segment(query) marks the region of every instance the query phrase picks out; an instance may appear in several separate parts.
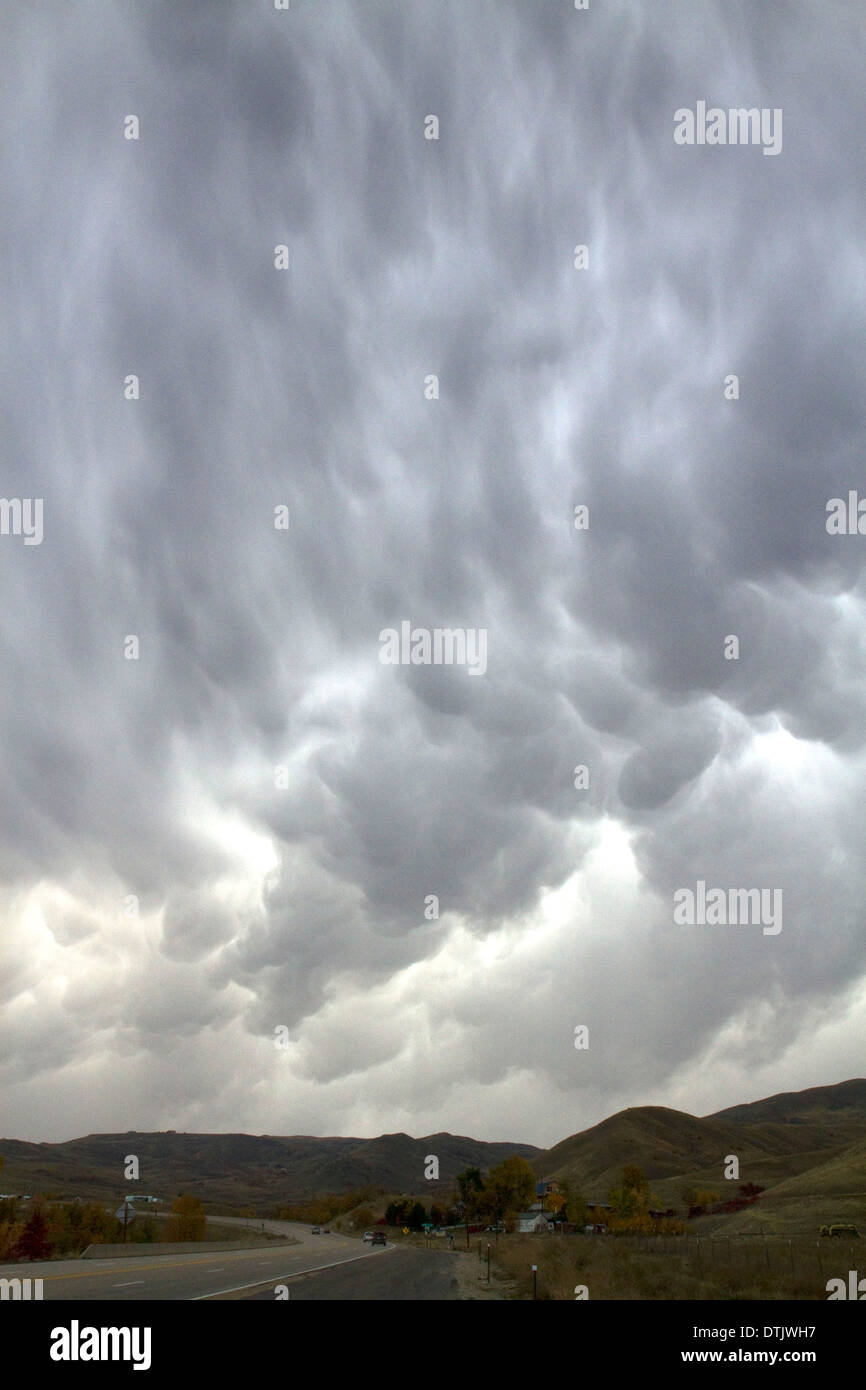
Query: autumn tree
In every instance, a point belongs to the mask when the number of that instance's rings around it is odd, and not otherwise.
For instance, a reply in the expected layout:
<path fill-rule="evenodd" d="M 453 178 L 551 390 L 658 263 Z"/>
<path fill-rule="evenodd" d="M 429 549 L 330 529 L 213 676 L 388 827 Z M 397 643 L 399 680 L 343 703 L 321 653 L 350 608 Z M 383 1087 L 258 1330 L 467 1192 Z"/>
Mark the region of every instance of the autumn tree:
<path fill-rule="evenodd" d="M 485 1185 L 488 1210 L 497 1223 L 503 1220 L 507 1214 L 514 1214 L 525 1209 L 531 1202 L 535 1194 L 536 1180 L 534 1171 L 526 1159 L 518 1155 L 513 1155 L 491 1169 Z"/>
<path fill-rule="evenodd" d="M 651 1197 L 648 1181 L 643 1171 L 639 1166 L 631 1164 L 623 1168 L 619 1187 L 611 1190 L 608 1197 L 616 1227 L 622 1231 L 629 1229 L 642 1232 L 650 1229 L 652 1224 L 649 1214 L 650 1206 L 658 1206 L 658 1199 Z"/>
<path fill-rule="evenodd" d="M 557 1193 L 551 1192 L 544 1196 L 545 1210 L 553 1215 L 562 1216 L 562 1219 L 568 1219 L 565 1215 L 565 1211 L 567 1207 L 567 1198 L 565 1194 L 561 1192 Z"/>
<path fill-rule="evenodd" d="M 0 1222 L 0 1263 L 12 1262 L 17 1256 L 18 1245 L 24 1230 L 23 1222 L 13 1220 L 6 1222 Z"/>
<path fill-rule="evenodd" d="M 648 1181 L 642 1169 L 638 1165 L 630 1164 L 622 1168 L 621 1184 L 623 1188 L 634 1192 L 641 1196 L 648 1192 Z"/>
<path fill-rule="evenodd" d="M 698 1216 L 703 1214 L 720 1200 L 718 1192 L 710 1190 L 696 1188 L 691 1191 L 692 1200 L 689 1204 L 688 1213 L 690 1217 Z"/>
<path fill-rule="evenodd" d="M 48 1225 L 44 1209 L 41 1204 L 34 1204 L 18 1240 L 16 1248 L 16 1259 L 42 1260 L 48 1258 L 52 1252 L 52 1246 L 48 1237 Z"/>
<path fill-rule="evenodd" d="M 564 1219 L 571 1223 L 579 1225 L 587 1224 L 587 1205 L 583 1194 L 579 1187 L 568 1179 L 563 1179 L 560 1183 L 560 1192 L 565 1201 L 563 1212 Z"/>
<path fill-rule="evenodd" d="M 680 1188 L 680 1198 L 688 1209 L 705 1208 L 712 1205 L 720 1200 L 719 1192 L 688 1185 Z"/>
<path fill-rule="evenodd" d="M 206 1227 L 206 1215 L 202 1202 L 197 1198 L 185 1194 L 176 1198 L 172 1208 L 173 1216 L 167 1221 L 166 1236 L 169 1241 L 184 1242 L 202 1241 L 205 1237 Z"/>

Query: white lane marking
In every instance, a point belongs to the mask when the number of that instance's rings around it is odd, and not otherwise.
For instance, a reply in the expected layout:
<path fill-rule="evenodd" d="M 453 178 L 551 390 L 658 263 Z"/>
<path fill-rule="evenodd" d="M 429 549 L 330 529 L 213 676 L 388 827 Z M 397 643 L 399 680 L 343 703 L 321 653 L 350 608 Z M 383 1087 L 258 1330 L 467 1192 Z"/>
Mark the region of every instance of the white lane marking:
<path fill-rule="evenodd" d="M 128 1281 L 124 1283 L 115 1284 L 113 1287 L 128 1287 L 133 1285 L 145 1283 L 143 1280 L 136 1280 L 134 1281 Z"/>
<path fill-rule="evenodd" d="M 361 1255 L 304 1270 L 296 1270 L 288 1273 L 271 1275 L 271 1278 L 276 1282 L 293 1278 L 331 1268 L 337 1267 L 363 1259 L 368 1259 L 376 1252 L 371 1252 Z M 195 1296 L 188 1301 L 201 1301 L 205 1299 L 217 1297 L 226 1293 L 241 1291 L 251 1288 L 260 1288 L 269 1283 L 271 1279 L 256 1281 L 243 1285 Z M 396 1251 L 398 1247 L 394 1245 L 385 1246 L 385 1251 Z"/>

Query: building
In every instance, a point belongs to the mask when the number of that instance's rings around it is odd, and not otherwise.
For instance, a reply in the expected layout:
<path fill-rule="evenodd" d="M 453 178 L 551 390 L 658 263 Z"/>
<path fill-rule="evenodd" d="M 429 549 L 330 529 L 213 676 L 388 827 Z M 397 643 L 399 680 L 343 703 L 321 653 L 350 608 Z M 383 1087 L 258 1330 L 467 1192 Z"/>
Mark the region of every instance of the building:
<path fill-rule="evenodd" d="M 516 1220 L 516 1232 L 532 1234 L 541 1233 L 548 1234 L 552 1228 L 545 1215 L 539 1211 L 532 1210 L 528 1212 L 518 1213 Z"/>

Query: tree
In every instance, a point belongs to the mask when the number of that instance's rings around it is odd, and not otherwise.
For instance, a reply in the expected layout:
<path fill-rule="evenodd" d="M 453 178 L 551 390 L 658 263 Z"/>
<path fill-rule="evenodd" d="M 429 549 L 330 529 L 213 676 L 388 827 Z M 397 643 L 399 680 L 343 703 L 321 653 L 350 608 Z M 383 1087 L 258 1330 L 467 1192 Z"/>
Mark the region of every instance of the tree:
<path fill-rule="evenodd" d="M 643 1208 L 639 1192 L 622 1184 L 618 1187 L 610 1190 L 608 1194 L 608 1202 L 614 1215 L 621 1218 L 633 1218 L 639 1215 Z"/>
<path fill-rule="evenodd" d="M 555 1216 L 559 1216 L 563 1219 L 569 1219 L 564 1215 L 567 1205 L 567 1198 L 565 1194 L 561 1192 L 557 1193 L 551 1192 L 546 1195 L 544 1199 L 546 1210 Z"/>
<path fill-rule="evenodd" d="M 391 1201 L 387 1206 L 385 1212 L 385 1220 L 387 1225 L 392 1226 L 402 1226 L 405 1222 L 405 1216 L 409 1204 L 407 1198 Z"/>
<path fill-rule="evenodd" d="M 484 1183 L 481 1171 L 478 1167 L 469 1167 L 463 1172 L 458 1174 L 456 1179 L 460 1195 L 460 1199 L 464 1205 L 467 1218 L 477 1213 L 479 1197 L 484 1188 Z"/>
<path fill-rule="evenodd" d="M 513 1155 L 490 1170 L 485 1188 L 488 1210 L 497 1223 L 503 1220 L 507 1214 L 512 1214 L 525 1209 L 531 1202 L 535 1192 L 536 1184 L 535 1173 L 528 1161 L 520 1156 Z"/>
<path fill-rule="evenodd" d="M 168 1220 L 166 1233 L 168 1241 L 201 1241 L 205 1238 L 206 1226 L 206 1214 L 202 1203 L 199 1199 L 189 1195 L 181 1195 L 175 1201 L 172 1208 L 173 1216 Z"/>
<path fill-rule="evenodd" d="M 420 1230 L 427 1219 L 426 1209 L 420 1201 L 416 1201 L 409 1206 L 405 1216 L 405 1224 L 412 1230 Z"/>
<path fill-rule="evenodd" d="M 630 1164 L 622 1168 L 621 1184 L 623 1188 L 634 1192 L 640 1196 L 648 1192 L 648 1181 L 642 1169 L 638 1165 Z"/>
<path fill-rule="evenodd" d="M 622 1168 L 620 1185 L 609 1192 L 608 1199 L 612 1212 L 611 1226 L 622 1232 L 629 1230 L 643 1233 L 652 1228 L 652 1220 L 649 1215 L 649 1207 L 658 1206 L 658 1200 L 650 1194 L 648 1181 L 643 1171 L 639 1166 L 631 1164 Z"/>
<path fill-rule="evenodd" d="M 18 1245 L 24 1230 L 23 1223 L 15 1221 L 0 1223 L 0 1263 L 12 1262 L 17 1256 Z"/>
<path fill-rule="evenodd" d="M 563 1209 L 563 1216 L 566 1221 L 579 1225 L 587 1224 L 587 1208 L 585 1199 L 581 1190 L 568 1179 L 563 1179 L 560 1184 L 561 1195 L 565 1198 L 565 1205 Z"/>
<path fill-rule="evenodd" d="M 716 1203 L 720 1200 L 719 1193 L 715 1191 L 709 1190 L 698 1189 L 695 1194 L 696 1199 L 695 1204 L 704 1207 L 708 1207 Z"/>
<path fill-rule="evenodd" d="M 158 1238 L 157 1222 L 152 1216 L 146 1216 L 136 1221 L 128 1230 L 128 1240 L 133 1243 L 154 1243 Z"/>
<path fill-rule="evenodd" d="M 30 1214 L 16 1246 L 16 1257 L 33 1260 L 42 1260 L 48 1258 L 53 1248 L 48 1238 L 47 1221 L 42 1205 L 36 1205 Z"/>

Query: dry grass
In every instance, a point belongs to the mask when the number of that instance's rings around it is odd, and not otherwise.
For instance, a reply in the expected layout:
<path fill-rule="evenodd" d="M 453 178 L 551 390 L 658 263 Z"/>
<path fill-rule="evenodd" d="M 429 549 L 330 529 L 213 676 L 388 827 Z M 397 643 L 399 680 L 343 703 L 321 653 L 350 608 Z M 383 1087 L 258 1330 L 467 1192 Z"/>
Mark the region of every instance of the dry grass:
<path fill-rule="evenodd" d="M 799 1239 L 700 1239 L 689 1236 L 668 1239 L 652 1238 L 564 1236 L 512 1236 L 500 1241 L 493 1254 L 501 1274 L 513 1281 L 513 1298 L 532 1298 L 531 1263 L 538 1266 L 538 1299 L 574 1300 L 576 1284 L 587 1285 L 590 1300 L 827 1300 L 826 1283 L 832 1277 L 846 1277 L 849 1269 L 859 1269 L 866 1276 L 866 1241 L 803 1237 Z"/>

